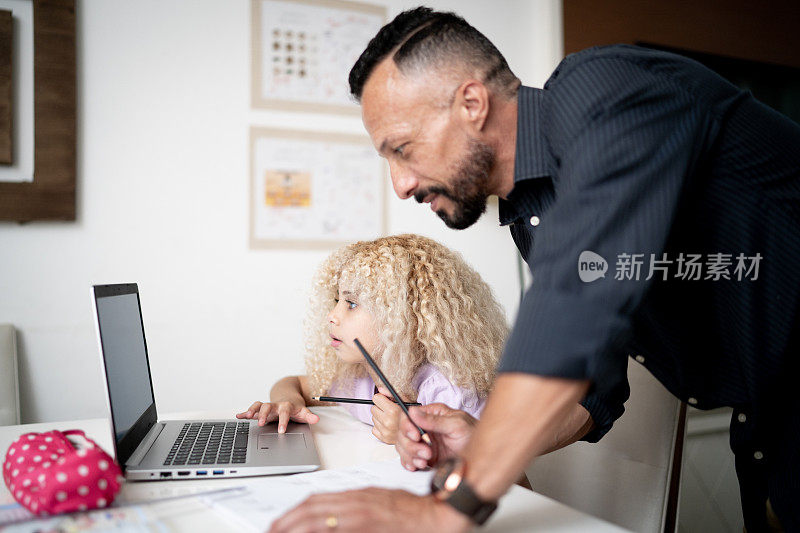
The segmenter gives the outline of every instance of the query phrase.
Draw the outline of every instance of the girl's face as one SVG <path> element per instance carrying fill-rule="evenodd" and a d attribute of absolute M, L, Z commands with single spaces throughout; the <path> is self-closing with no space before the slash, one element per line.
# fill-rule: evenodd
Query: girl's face
<path fill-rule="evenodd" d="M 353 341 L 356 337 L 367 351 L 374 357 L 379 346 L 378 335 L 374 328 L 373 317 L 364 309 L 360 306 L 354 293 L 339 289 L 338 298 L 334 307 L 327 315 L 328 329 L 331 339 L 331 343 L 340 359 L 347 363 L 364 363 L 365 359 Z"/>

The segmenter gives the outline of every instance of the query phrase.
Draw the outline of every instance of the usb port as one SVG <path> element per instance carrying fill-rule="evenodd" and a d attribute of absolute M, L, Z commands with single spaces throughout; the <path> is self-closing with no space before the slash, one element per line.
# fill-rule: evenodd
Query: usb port
<path fill-rule="evenodd" d="M 222 475 L 224 474 L 224 470 L 214 470 L 213 473 L 213 475 Z"/>
<path fill-rule="evenodd" d="M 172 472 L 160 472 L 160 477 L 165 478 L 172 477 Z"/>
<path fill-rule="evenodd" d="M 179 476 L 186 476 L 190 475 L 190 471 L 180 471 L 176 474 Z"/>
<path fill-rule="evenodd" d="M 207 471 L 205 470 L 199 470 L 195 472 L 197 476 L 202 476 L 207 475 Z"/>

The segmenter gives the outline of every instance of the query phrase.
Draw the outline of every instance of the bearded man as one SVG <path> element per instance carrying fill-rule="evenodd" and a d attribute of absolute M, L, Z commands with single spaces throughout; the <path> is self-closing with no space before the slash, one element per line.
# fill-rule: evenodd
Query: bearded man
<path fill-rule="evenodd" d="M 327 523 L 348 531 L 462 531 L 485 521 L 500 498 L 534 457 L 580 439 L 598 441 L 622 413 L 628 394 L 626 371 L 629 354 L 678 398 L 700 409 L 733 406 L 731 436 L 747 532 L 764 531 L 776 518 L 785 530 L 800 531 L 800 402 L 794 388 L 800 344 L 800 127 L 696 62 L 673 54 L 621 45 L 589 49 L 565 58 L 541 90 L 522 86 L 494 45 L 459 16 L 419 8 L 401 13 L 374 37 L 349 74 L 351 91 L 361 104 L 364 125 L 379 153 L 387 159 L 396 195 L 426 203 L 452 228 L 466 229 L 483 214 L 489 194 L 500 197 L 500 224 L 506 225 L 533 275 L 502 357 L 496 382 L 480 421 L 439 404 L 412 408 L 412 417 L 434 440 L 428 447 L 408 420 L 402 421 L 397 448 L 406 469 L 437 467 L 431 497 L 374 489 L 313 497 L 275 523 L 272 531 L 325 529 Z M 608 260 L 618 268 L 616 276 L 583 276 Z"/>

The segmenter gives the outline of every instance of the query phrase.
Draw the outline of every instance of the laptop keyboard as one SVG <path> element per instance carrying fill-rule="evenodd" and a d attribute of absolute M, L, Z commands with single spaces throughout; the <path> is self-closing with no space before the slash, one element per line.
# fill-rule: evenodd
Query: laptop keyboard
<path fill-rule="evenodd" d="M 191 465 L 230 464 L 245 463 L 248 445 L 249 427 L 249 422 L 216 422 L 212 423 L 187 423 L 183 425 L 163 465 Z"/>

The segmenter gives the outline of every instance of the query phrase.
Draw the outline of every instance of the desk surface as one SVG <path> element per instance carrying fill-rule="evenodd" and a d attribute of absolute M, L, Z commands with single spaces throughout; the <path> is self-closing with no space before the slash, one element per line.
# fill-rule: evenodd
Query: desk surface
<path fill-rule="evenodd" d="M 481 531 L 579 531 L 602 532 L 625 531 L 613 525 L 570 508 L 553 500 L 515 485 L 501 501 L 498 510 Z M 312 427 L 323 469 L 343 468 L 398 457 L 394 447 L 380 442 L 371 434 L 370 427 L 356 420 L 340 407 L 315 407 L 311 409 L 320 416 L 320 421 Z M 259 478 L 190 480 L 126 483 L 117 498 L 117 502 L 133 502 L 153 500 L 174 496 L 257 483 Z M 53 430 L 81 429 L 107 451 L 113 450 L 109 422 L 105 418 L 11 426 L 0 426 L 0 460 L 4 459 L 8 445 L 22 433 Z M 204 517 L 197 514 L 183 517 L 174 526 L 174 531 L 235 531 L 236 527 L 225 523 L 208 523 L 218 517 Z M 162 416 L 161 419 L 194 419 L 231 418 L 231 412 L 191 412 Z M 5 484 L 0 484 L 0 504 L 12 501 Z"/>

